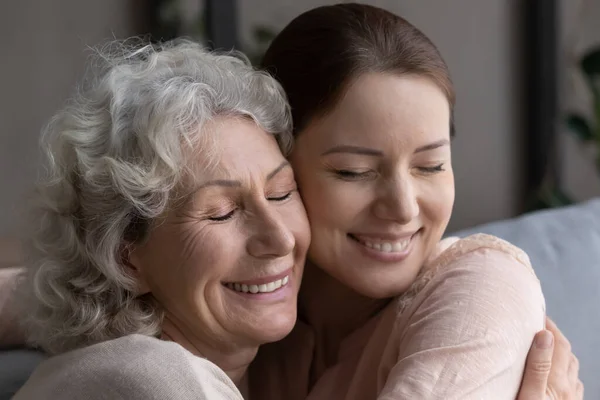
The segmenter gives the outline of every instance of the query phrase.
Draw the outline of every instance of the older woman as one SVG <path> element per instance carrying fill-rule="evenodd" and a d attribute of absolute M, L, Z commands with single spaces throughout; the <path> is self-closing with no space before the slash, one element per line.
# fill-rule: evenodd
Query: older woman
<path fill-rule="evenodd" d="M 281 339 L 291 331 L 296 319 L 296 303 L 309 237 L 308 224 L 289 163 L 282 154 L 290 145 L 290 115 L 282 90 L 272 78 L 251 68 L 242 58 L 207 53 L 199 45 L 187 42 L 172 42 L 157 47 L 114 44 L 101 53 L 86 87 L 51 122 L 43 139 L 48 158 L 48 174 L 38 191 L 39 209 L 34 240 L 33 269 L 24 288 L 30 341 L 53 355 L 39 367 L 15 399 L 239 399 L 243 376 L 261 344 Z"/>

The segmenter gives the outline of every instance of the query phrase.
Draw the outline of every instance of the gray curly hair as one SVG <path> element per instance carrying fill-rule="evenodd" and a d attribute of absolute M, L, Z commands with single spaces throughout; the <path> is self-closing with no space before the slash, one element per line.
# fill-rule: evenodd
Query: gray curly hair
<path fill-rule="evenodd" d="M 41 143 L 47 157 L 47 176 L 37 185 L 34 230 L 31 235 L 30 270 L 21 290 L 28 342 L 54 354 L 129 334 L 158 335 L 163 313 L 149 297 L 136 295 L 136 282 L 123 263 L 123 247 L 144 239 L 151 224 L 172 205 L 189 164 L 186 159 L 190 148 L 209 158 L 210 152 L 202 126 L 217 117 L 234 116 L 252 119 L 264 130 L 276 136 L 282 152 L 286 153 L 292 144 L 290 111 L 283 90 L 277 82 L 267 74 L 253 69 L 243 55 L 233 52 L 219 54 L 206 51 L 199 44 L 182 40 L 153 45 L 129 41 L 112 42 L 96 52 L 86 80 L 64 109 L 52 118 L 42 137 Z"/>

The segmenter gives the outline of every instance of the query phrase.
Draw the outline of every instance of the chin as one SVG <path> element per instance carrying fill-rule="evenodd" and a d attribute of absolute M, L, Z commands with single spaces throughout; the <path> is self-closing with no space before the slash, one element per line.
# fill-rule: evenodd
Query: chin
<path fill-rule="evenodd" d="M 364 269 L 357 269 L 355 276 L 347 276 L 345 280 L 345 284 L 361 295 L 373 299 L 383 299 L 397 297 L 407 291 L 417 278 L 420 269 L 406 269 L 400 272 L 398 267 L 391 270 L 383 271 L 371 271 L 366 274 Z"/>
<path fill-rule="evenodd" d="M 251 336 L 255 338 L 256 342 L 263 344 L 279 341 L 287 336 L 292 330 L 296 322 L 297 313 L 296 312 L 296 305 L 293 309 L 285 313 L 281 311 L 270 313 L 261 318 L 258 318 L 250 329 L 252 331 Z"/>

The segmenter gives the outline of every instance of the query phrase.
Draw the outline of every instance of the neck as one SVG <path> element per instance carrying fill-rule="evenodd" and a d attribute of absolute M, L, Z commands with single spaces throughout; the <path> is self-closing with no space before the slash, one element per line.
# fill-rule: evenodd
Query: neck
<path fill-rule="evenodd" d="M 239 388 L 244 378 L 249 365 L 255 357 L 258 350 L 258 346 L 248 346 L 246 347 L 234 346 L 229 343 L 205 340 L 206 339 L 194 334 L 181 323 L 174 316 L 167 314 L 164 318 L 162 328 L 161 339 L 171 341 L 177 343 L 196 356 L 204 358 L 212 362 L 224 371 Z"/>
<path fill-rule="evenodd" d="M 369 298 L 358 293 L 343 284 L 310 262 L 307 262 L 305 269 L 299 300 L 299 315 L 315 332 L 317 343 L 317 353 L 321 354 L 322 361 L 328 366 L 335 362 L 340 346 L 340 342 L 353 332 L 363 326 L 389 303 L 390 299 L 377 299 Z"/>

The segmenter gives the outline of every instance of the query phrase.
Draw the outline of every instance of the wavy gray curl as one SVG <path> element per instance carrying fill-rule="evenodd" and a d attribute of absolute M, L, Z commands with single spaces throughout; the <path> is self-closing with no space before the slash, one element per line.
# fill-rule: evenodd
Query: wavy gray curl
<path fill-rule="evenodd" d="M 266 131 L 276 136 L 282 152 L 287 153 L 292 143 L 290 111 L 283 90 L 277 82 L 267 74 L 253 69 L 243 55 L 233 52 L 217 54 L 206 51 L 198 44 L 183 40 L 151 45 L 131 41 L 113 42 L 96 51 L 84 84 L 63 110 L 53 117 L 43 134 L 41 143 L 47 157 L 47 175 L 39 185 L 35 197 L 35 231 L 31 234 L 30 271 L 21 289 L 25 328 L 30 343 L 54 354 L 129 334 L 158 335 L 163 313 L 149 297 L 135 295 L 136 282 L 122 263 L 123 249 L 129 244 L 143 240 L 152 222 L 162 215 L 173 202 L 186 170 L 188 149 L 210 158 L 209 146 L 201 128 L 216 117 L 235 116 L 252 119 Z"/>

